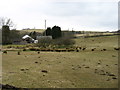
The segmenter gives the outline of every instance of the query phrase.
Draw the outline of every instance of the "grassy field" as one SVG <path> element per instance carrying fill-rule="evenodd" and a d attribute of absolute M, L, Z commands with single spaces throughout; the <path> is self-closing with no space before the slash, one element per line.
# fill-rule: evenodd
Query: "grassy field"
<path fill-rule="evenodd" d="M 34 31 L 42 33 L 43 31 L 44 33 L 44 29 L 32 29 L 28 30 L 21 30 L 23 31 L 30 32 L 34 32 Z"/>
<path fill-rule="evenodd" d="M 7 54 L 3 54 L 3 61 L 2 59 L 3 65 L 3 78 L 2 83 L 12 85 L 17 87 L 26 88 L 117 88 L 118 84 L 118 51 L 114 50 L 115 47 L 118 47 L 118 41 L 117 36 L 109 36 L 105 37 L 104 35 L 104 37 L 84 38 L 79 38 L 75 39 L 76 43 L 76 46 L 82 47 L 86 47 L 86 50 L 78 52 L 40 52 L 39 54 L 35 51 L 23 51 L 22 50 L 21 55 L 16 54 L 19 52 L 15 51 L 8 51 L 8 53 Z M 94 52 L 90 50 L 96 48 Z M 106 49 L 106 51 L 101 51 L 102 49 Z"/>

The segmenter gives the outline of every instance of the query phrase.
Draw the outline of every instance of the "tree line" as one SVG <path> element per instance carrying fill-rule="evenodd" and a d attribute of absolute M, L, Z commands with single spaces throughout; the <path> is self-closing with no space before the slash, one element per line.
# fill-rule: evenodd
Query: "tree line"
<path fill-rule="evenodd" d="M 62 37 L 61 28 L 59 26 L 55 26 L 51 28 L 49 26 L 44 33 L 44 35 L 48 36 L 52 36 L 53 39 L 57 39 L 61 37 Z"/>

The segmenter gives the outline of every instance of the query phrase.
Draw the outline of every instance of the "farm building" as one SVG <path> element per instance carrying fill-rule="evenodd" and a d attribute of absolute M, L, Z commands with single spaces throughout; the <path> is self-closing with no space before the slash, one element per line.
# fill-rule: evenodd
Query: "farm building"
<path fill-rule="evenodd" d="M 38 43 L 38 40 L 33 39 L 33 38 L 28 35 L 26 35 L 22 37 L 23 42 L 24 41 L 27 41 L 27 43 Z"/>
<path fill-rule="evenodd" d="M 37 36 L 36 38 L 37 40 L 45 38 L 49 38 L 52 39 L 52 36 Z"/>

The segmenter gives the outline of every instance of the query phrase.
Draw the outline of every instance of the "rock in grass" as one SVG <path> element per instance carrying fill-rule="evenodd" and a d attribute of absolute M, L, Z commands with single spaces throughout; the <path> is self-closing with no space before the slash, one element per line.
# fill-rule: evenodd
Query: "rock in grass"
<path fill-rule="evenodd" d="M 17 54 L 20 55 L 20 51 L 19 50 Z"/>
<path fill-rule="evenodd" d="M 117 57 L 114 55 L 112 55 L 112 57 Z"/>
<path fill-rule="evenodd" d="M 37 53 L 40 54 L 40 52 Z"/>
<path fill-rule="evenodd" d="M 114 48 L 114 50 L 120 50 L 120 48 Z"/>
<path fill-rule="evenodd" d="M 19 70 L 24 71 L 26 69 L 21 69 Z"/>
<path fill-rule="evenodd" d="M 23 49 L 23 51 L 26 51 L 26 49 Z"/>
<path fill-rule="evenodd" d="M 72 85 L 75 85 L 73 82 Z"/>
<path fill-rule="evenodd" d="M 103 49 L 103 51 L 106 51 L 106 49 Z"/>
<path fill-rule="evenodd" d="M 85 68 L 91 68 L 89 66 L 85 66 Z"/>
<path fill-rule="evenodd" d="M 107 75 L 105 73 L 101 73 L 100 75 Z"/>
<path fill-rule="evenodd" d="M 86 48 L 81 49 L 84 51 Z"/>
<path fill-rule="evenodd" d="M 108 73 L 108 76 L 116 76 L 114 74 L 110 73 Z"/>
<path fill-rule="evenodd" d="M 117 77 L 112 77 L 112 79 L 117 79 Z"/>
<path fill-rule="evenodd" d="M 8 89 L 13 90 L 17 90 L 18 88 L 10 85 L 8 84 L 5 85 L 1 84 L 0 85 L 0 89 L 2 87 L 3 90 L 7 90 Z"/>
<path fill-rule="evenodd" d="M 110 78 L 109 78 L 105 81 L 110 81 Z"/>
<path fill-rule="evenodd" d="M 108 66 L 110 65 L 105 65 Z"/>
<path fill-rule="evenodd" d="M 91 49 L 91 51 L 94 51 L 94 49 Z"/>
<path fill-rule="evenodd" d="M 73 68 L 72 66 L 72 70 L 75 70 L 74 66 Z"/>
<path fill-rule="evenodd" d="M 78 68 L 81 68 L 81 66 L 78 66 Z"/>
<path fill-rule="evenodd" d="M 95 69 L 95 73 L 98 73 L 98 69 Z"/>
<path fill-rule="evenodd" d="M 85 64 L 81 65 L 84 66 L 85 66 Z"/>
<path fill-rule="evenodd" d="M 47 70 L 41 70 L 41 72 L 45 73 L 49 73 L 48 72 Z"/>
<path fill-rule="evenodd" d="M 79 52 L 79 50 L 76 50 L 76 52 Z"/>
<path fill-rule="evenodd" d="M 37 63 L 39 62 L 34 62 Z"/>
<path fill-rule="evenodd" d="M 7 51 L 3 51 L 3 53 L 7 54 Z"/>

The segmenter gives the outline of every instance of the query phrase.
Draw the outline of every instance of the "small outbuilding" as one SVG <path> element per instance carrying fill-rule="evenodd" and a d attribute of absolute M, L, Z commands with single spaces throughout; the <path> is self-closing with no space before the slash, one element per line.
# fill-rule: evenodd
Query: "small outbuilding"
<path fill-rule="evenodd" d="M 24 41 L 27 41 L 29 43 L 34 43 L 34 39 L 28 35 L 26 35 L 22 37 L 23 42 Z"/>

